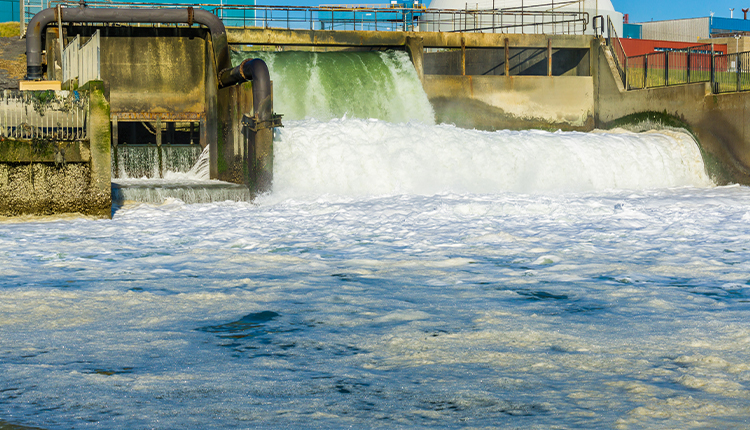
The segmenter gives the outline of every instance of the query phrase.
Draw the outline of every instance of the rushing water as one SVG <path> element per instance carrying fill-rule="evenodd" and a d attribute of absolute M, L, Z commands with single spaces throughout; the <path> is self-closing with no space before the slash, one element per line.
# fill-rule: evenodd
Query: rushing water
<path fill-rule="evenodd" d="M 142 145 L 119 145 L 113 153 L 112 168 L 112 177 L 127 179 L 134 178 L 166 178 L 171 173 L 184 173 L 189 171 L 196 163 L 202 151 L 200 145 L 165 145 L 159 146 L 148 144 Z"/>
<path fill-rule="evenodd" d="M 377 118 L 391 122 L 419 121 L 428 124 L 434 123 L 434 115 L 426 95 L 422 90 L 414 68 L 405 52 L 397 51 L 322 53 L 292 51 L 275 53 L 251 52 L 233 52 L 233 62 L 237 64 L 247 58 L 261 58 L 267 63 L 273 84 L 274 96 L 274 110 L 283 114 L 285 120 L 315 119 L 326 120 L 344 117 Z"/>
<path fill-rule="evenodd" d="M 199 146 L 162 146 L 163 152 L 161 157 L 152 156 L 156 147 L 128 145 L 128 151 L 119 151 L 129 155 L 117 157 L 127 162 L 127 169 L 123 168 L 118 178 L 113 178 L 112 187 L 112 203 L 119 206 L 129 202 L 152 203 L 161 203 L 166 200 L 177 199 L 185 203 L 208 203 L 220 201 L 252 201 L 252 195 L 247 186 L 209 179 L 209 147 L 205 148 L 201 151 Z M 158 159 L 163 163 L 160 169 Z M 133 162 L 140 159 L 140 163 Z"/>
<path fill-rule="evenodd" d="M 668 132 L 642 134 L 616 133 L 479 132 L 426 123 L 355 118 L 289 121 L 276 135 L 274 190 L 252 202 L 128 204 L 117 209 L 112 220 L 64 219 L 6 221 L 0 227 L 0 422 L 46 428 L 159 429 L 316 428 L 747 428 L 750 407 L 750 189 L 738 186 L 714 187 L 707 179 L 695 144 L 685 135 Z"/>

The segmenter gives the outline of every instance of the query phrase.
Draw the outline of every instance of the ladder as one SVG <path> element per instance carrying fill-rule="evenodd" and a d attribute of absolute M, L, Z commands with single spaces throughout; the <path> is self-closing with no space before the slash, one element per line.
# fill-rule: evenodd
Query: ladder
<path fill-rule="evenodd" d="M 44 0 L 19 0 L 20 6 L 20 33 L 21 37 L 25 37 L 27 27 L 29 22 L 38 12 L 42 11 L 45 7 Z"/>

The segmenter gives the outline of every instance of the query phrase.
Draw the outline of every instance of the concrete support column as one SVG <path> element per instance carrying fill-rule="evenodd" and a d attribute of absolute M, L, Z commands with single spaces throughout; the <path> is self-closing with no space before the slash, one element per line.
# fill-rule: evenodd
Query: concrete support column
<path fill-rule="evenodd" d="M 104 95 L 104 83 L 100 81 L 91 81 L 85 85 L 89 88 L 89 106 L 90 112 L 88 128 L 88 133 L 90 141 L 91 162 L 91 185 L 90 183 L 92 211 L 107 217 L 111 216 L 111 147 L 110 106 Z"/>
<path fill-rule="evenodd" d="M 156 145 L 159 147 L 162 145 L 162 135 L 163 130 L 161 118 L 157 118 L 157 119 L 154 126 L 155 126 Z"/>
<path fill-rule="evenodd" d="M 116 147 L 119 143 L 119 134 L 118 117 L 113 115 L 111 124 L 112 130 L 112 145 Z"/>
<path fill-rule="evenodd" d="M 461 75 L 464 76 L 466 75 L 466 53 L 465 38 L 461 36 Z"/>
<path fill-rule="evenodd" d="M 423 38 L 420 37 L 408 36 L 405 43 L 405 48 L 414 66 L 421 83 L 424 84 L 424 68 L 423 64 L 424 52 L 424 45 Z"/>
<path fill-rule="evenodd" d="M 505 77 L 510 76 L 510 60 L 509 43 L 509 39 L 505 37 L 504 41 L 505 51 L 504 49 L 505 59 Z"/>
<path fill-rule="evenodd" d="M 547 39 L 547 76 L 552 76 L 552 56 L 551 39 Z"/>

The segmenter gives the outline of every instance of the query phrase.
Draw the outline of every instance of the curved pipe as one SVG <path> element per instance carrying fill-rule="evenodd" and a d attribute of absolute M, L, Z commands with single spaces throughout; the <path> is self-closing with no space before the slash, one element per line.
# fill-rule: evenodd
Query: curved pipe
<path fill-rule="evenodd" d="M 35 15 L 28 24 L 26 39 L 27 67 L 27 80 L 42 80 L 42 37 L 45 27 L 49 24 L 58 20 L 57 11 L 61 10 L 61 22 L 102 23 L 180 23 L 192 25 L 194 23 L 205 25 L 211 33 L 217 70 L 222 70 L 231 67 L 226 32 L 223 22 L 219 18 L 207 11 L 190 7 L 185 9 L 126 9 L 104 8 L 51 8 L 45 9 Z"/>
<path fill-rule="evenodd" d="M 270 120 L 272 115 L 272 100 L 270 75 L 266 63 L 260 59 L 249 59 L 244 61 L 236 67 L 224 70 L 219 73 L 219 84 L 220 88 L 237 84 L 251 80 L 253 83 L 253 102 L 254 114 L 257 115 L 259 120 L 264 121 Z"/>

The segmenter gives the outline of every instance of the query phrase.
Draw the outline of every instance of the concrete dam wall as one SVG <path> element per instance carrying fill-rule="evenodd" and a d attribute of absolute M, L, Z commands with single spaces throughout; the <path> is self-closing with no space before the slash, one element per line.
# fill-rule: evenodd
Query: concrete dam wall
<path fill-rule="evenodd" d="M 686 128 L 697 138 L 708 169 L 715 182 L 750 184 L 750 138 L 745 129 L 748 100 L 744 93 L 713 95 L 705 83 L 627 92 L 617 80 L 609 56 L 600 39 L 590 36 L 557 36 L 506 34 L 470 34 L 247 29 L 227 32 L 227 40 L 235 54 L 251 47 L 244 57 L 233 58 L 234 66 L 244 58 L 261 57 L 278 70 L 314 69 L 326 61 L 363 64 L 364 69 L 333 64 L 323 67 L 330 76 L 309 75 L 304 87 L 295 79 L 277 77 L 275 84 L 278 94 L 302 94 L 320 109 L 328 109 L 330 119 L 346 115 L 353 107 L 336 108 L 336 91 L 345 90 L 348 82 L 373 87 L 363 102 L 361 117 L 372 106 L 393 117 L 390 121 L 426 120 L 485 130 L 532 129 L 589 131 L 594 129 L 639 124 L 645 127 L 677 126 Z M 189 144 L 210 148 L 210 177 L 255 187 L 270 187 L 273 161 L 272 121 L 252 119 L 255 110 L 252 83 L 221 87 L 213 39 L 205 29 L 106 27 L 102 35 L 102 80 L 87 97 L 99 97 L 96 106 L 103 106 L 97 140 L 81 139 L 64 144 L 67 154 L 60 163 L 60 139 L 54 138 L 42 151 L 33 145 L 4 142 L 0 169 L 0 193 L 4 193 L 2 213 L 36 213 L 75 212 L 104 214 L 109 206 L 109 174 L 122 171 L 109 160 L 119 163 L 128 141 L 137 141 L 152 129 L 153 145 Z M 58 31 L 50 27 L 47 39 L 47 79 L 59 78 Z M 63 40 L 77 35 L 89 37 L 95 29 L 89 26 L 68 26 Z M 68 182 L 65 203 L 59 203 L 47 189 L 66 189 L 53 184 Z M 340 51 L 336 57 L 315 57 L 316 51 Z M 278 110 L 295 118 L 295 107 L 287 104 Z M 257 52 L 263 45 L 281 51 L 283 55 Z M 57 178 L 64 164 L 69 179 Z M 67 82 L 66 87 L 74 90 L 76 83 Z M 409 95 L 418 88 L 420 96 Z M 21 178 L 31 178 L 23 186 Z"/>

